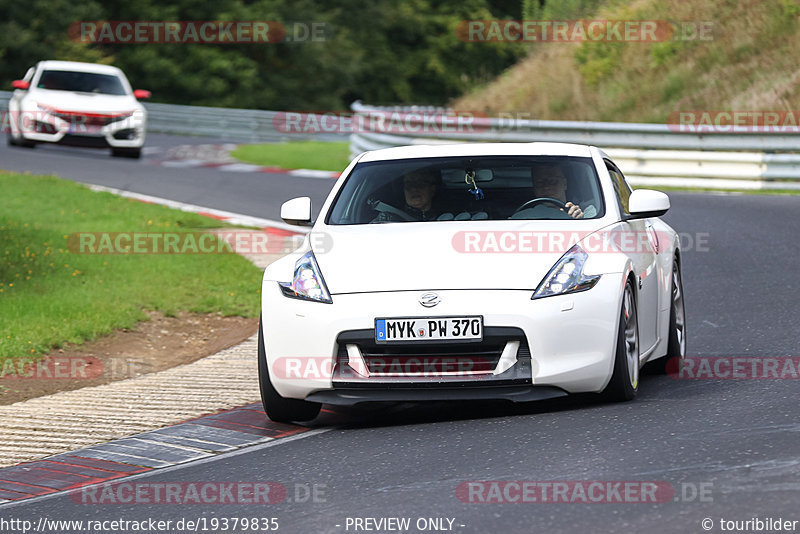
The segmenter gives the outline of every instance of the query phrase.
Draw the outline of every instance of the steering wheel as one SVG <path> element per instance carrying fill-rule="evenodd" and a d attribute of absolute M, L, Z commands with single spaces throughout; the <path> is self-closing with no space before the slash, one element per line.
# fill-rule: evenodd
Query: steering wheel
<path fill-rule="evenodd" d="M 515 214 L 534 205 L 540 203 L 547 202 L 557 205 L 555 206 L 566 211 L 566 204 L 558 199 L 550 197 L 541 197 L 527 201 L 517 208 L 512 214 Z"/>
<path fill-rule="evenodd" d="M 402 210 L 376 199 L 368 199 L 367 204 L 373 209 L 381 213 L 391 214 L 401 218 L 402 220 L 412 222 L 418 221 L 414 217 Z"/>

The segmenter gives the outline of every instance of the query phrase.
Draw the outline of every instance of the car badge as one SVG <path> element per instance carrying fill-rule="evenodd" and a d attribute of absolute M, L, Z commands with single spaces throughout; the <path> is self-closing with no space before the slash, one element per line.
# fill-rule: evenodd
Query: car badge
<path fill-rule="evenodd" d="M 423 307 L 429 308 L 433 307 L 437 305 L 442 301 L 440 297 L 437 293 L 431 292 L 427 292 L 429 293 L 425 293 L 420 297 L 419 302 Z"/>

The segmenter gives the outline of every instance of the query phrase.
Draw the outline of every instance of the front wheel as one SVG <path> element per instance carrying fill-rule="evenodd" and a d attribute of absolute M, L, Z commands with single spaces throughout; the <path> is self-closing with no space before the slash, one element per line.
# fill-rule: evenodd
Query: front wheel
<path fill-rule="evenodd" d="M 10 146 L 16 146 L 26 148 L 35 148 L 36 144 L 34 141 L 30 141 L 25 139 L 21 134 L 18 139 L 14 137 L 12 133 L 9 132 L 7 135 L 7 144 Z"/>
<path fill-rule="evenodd" d="M 319 414 L 322 404 L 303 400 L 283 398 L 275 389 L 271 381 L 267 364 L 264 343 L 263 331 L 260 319 L 258 337 L 258 371 L 260 390 L 263 407 L 269 418 L 275 422 L 308 421 L 313 419 Z"/>
<path fill-rule="evenodd" d="M 605 398 L 612 401 L 628 401 L 634 399 L 638 391 L 639 377 L 639 344 L 637 310 L 631 282 L 629 280 L 625 286 L 621 308 L 613 372 L 611 380 L 603 392 Z"/>
<path fill-rule="evenodd" d="M 662 374 L 669 372 L 678 372 L 686 358 L 687 350 L 684 296 L 680 265 L 677 259 L 673 262 L 671 290 L 671 302 L 668 337 L 667 355 L 651 363 L 654 372 Z"/>

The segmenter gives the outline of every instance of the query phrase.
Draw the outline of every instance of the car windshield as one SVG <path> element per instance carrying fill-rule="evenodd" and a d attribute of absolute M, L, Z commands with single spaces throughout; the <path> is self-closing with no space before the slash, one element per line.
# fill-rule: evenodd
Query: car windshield
<path fill-rule="evenodd" d="M 117 95 L 125 95 L 126 91 L 120 79 L 113 75 L 74 71 L 54 70 L 44 70 L 41 75 L 36 88 L 41 89 Z"/>
<path fill-rule="evenodd" d="M 480 157 L 451 157 L 395 160 L 359 163 L 347 178 L 329 212 L 327 224 L 338 225 L 425 221 L 503 220 L 510 219 L 541 220 L 572 219 L 567 202 L 578 205 L 585 218 L 598 218 L 604 215 L 604 205 L 594 164 L 590 157 L 540 156 L 484 156 Z"/>

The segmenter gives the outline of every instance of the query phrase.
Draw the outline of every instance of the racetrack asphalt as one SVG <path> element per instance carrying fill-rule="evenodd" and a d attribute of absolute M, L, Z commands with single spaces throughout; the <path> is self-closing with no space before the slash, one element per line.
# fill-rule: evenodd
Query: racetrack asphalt
<path fill-rule="evenodd" d="M 230 141 L 196 137 L 184 137 L 150 134 L 142 159 L 111 158 L 109 150 L 47 145 L 38 145 L 33 149 L 10 147 L 4 143 L 0 144 L 0 169 L 38 174 L 53 174 L 76 181 L 115 188 L 263 218 L 279 220 L 280 206 L 285 200 L 298 196 L 311 196 L 315 215 L 335 180 L 331 179 L 309 178 L 293 176 L 289 180 L 285 174 L 229 172 L 203 167 L 178 168 L 160 165 L 169 149 L 184 145 L 224 144 Z"/>
<path fill-rule="evenodd" d="M 279 482 L 289 490 L 289 500 L 271 505 L 79 504 L 65 494 L 0 507 L 0 517 L 68 519 L 146 519 L 278 517 L 281 532 L 354 532 L 346 518 L 410 517 L 413 525 L 418 518 L 453 517 L 455 532 L 721 532 L 720 520 L 800 519 L 797 505 L 800 492 L 800 382 L 796 380 L 689 380 L 645 374 L 636 401 L 610 405 L 588 397 L 574 397 L 519 406 L 502 403 L 439 403 L 392 406 L 377 414 L 374 408 L 353 411 L 344 422 L 314 433 L 160 471 L 139 476 L 138 483 L 224 481 Z M 800 278 L 796 275 L 797 237 L 800 233 L 800 197 L 671 193 L 672 209 L 664 218 L 682 235 L 684 280 L 690 356 L 771 358 L 798 356 L 797 328 Z M 0 148 L 0 168 L 56 173 L 64 177 L 277 220 L 279 203 L 292 196 L 309 195 L 319 204 L 334 182 L 276 175 L 222 173 L 212 169 L 169 169 L 148 163 L 156 154 L 140 161 L 112 160 L 106 154 L 44 146 L 33 151 Z M 461 501 L 455 490 L 465 481 L 657 481 L 669 484 L 676 493 L 664 503 L 522 503 L 488 504 Z M 316 484 L 322 493 L 315 501 L 295 498 L 295 487 Z M 708 517 L 714 524 L 706 531 L 700 523 Z"/>

